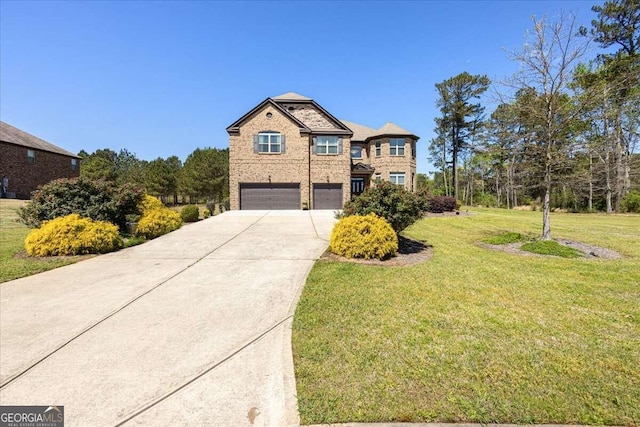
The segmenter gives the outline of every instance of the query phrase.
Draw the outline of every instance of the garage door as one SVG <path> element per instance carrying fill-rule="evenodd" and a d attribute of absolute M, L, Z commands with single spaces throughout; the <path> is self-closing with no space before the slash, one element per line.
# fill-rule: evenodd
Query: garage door
<path fill-rule="evenodd" d="M 313 184 L 314 209 L 341 209 L 343 205 L 342 194 L 342 184 Z"/>
<path fill-rule="evenodd" d="M 299 184 L 280 183 L 242 183 L 240 186 L 240 209 L 245 210 L 270 210 L 301 209 L 300 196 L 300 188 Z"/>

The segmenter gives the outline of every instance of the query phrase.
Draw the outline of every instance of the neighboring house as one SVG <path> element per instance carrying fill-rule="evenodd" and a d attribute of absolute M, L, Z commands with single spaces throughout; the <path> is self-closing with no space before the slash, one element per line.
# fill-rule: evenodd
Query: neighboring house
<path fill-rule="evenodd" d="M 313 100 L 295 93 L 287 93 L 282 95 L 266 99 L 227 128 L 230 138 L 229 166 L 230 174 L 230 209 L 341 209 L 344 203 L 371 186 L 375 179 L 387 180 L 413 191 L 416 189 L 416 143 L 419 137 L 390 122 L 376 129 L 337 119 Z"/>
<path fill-rule="evenodd" d="M 79 157 L 63 149 L 14 127 L 6 123 L 0 121 L 0 197 L 9 198 L 29 199 L 32 192 L 39 186 L 58 178 L 70 178 L 79 176 L 80 161 Z"/>

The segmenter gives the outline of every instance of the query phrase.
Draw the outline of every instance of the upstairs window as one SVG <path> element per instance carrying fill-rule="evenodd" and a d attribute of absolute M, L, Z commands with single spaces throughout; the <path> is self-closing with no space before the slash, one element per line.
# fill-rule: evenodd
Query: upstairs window
<path fill-rule="evenodd" d="M 71 159 L 71 169 L 72 171 L 76 171 L 78 166 L 77 159 Z"/>
<path fill-rule="evenodd" d="M 27 152 L 27 162 L 30 164 L 34 164 L 35 162 L 35 151 L 30 149 L 28 149 Z"/>
<path fill-rule="evenodd" d="M 390 182 L 394 184 L 404 186 L 405 184 L 405 173 L 401 172 L 391 172 L 390 175 Z"/>
<path fill-rule="evenodd" d="M 381 140 L 376 140 L 375 143 L 375 153 L 376 157 L 380 157 L 381 155 Z"/>
<path fill-rule="evenodd" d="M 412 158 L 415 159 L 416 157 L 416 143 L 414 140 L 411 144 L 411 146 Z"/>
<path fill-rule="evenodd" d="M 353 145 L 352 147 L 351 145 L 351 152 L 350 150 L 351 155 L 351 159 L 362 159 L 363 157 L 362 152 L 363 154 L 363 147 L 357 145 Z"/>
<path fill-rule="evenodd" d="M 265 132 L 261 132 L 254 136 L 254 152 L 264 154 L 280 154 L 285 152 L 285 140 L 284 135 L 278 132 L 267 131 Z"/>
<path fill-rule="evenodd" d="M 405 154 L 405 140 L 401 138 L 391 138 L 390 141 L 390 155 L 393 156 L 404 156 Z"/>
<path fill-rule="evenodd" d="M 319 155 L 336 155 L 341 154 L 342 150 L 342 138 L 335 136 L 316 136 L 315 139 L 314 152 Z"/>

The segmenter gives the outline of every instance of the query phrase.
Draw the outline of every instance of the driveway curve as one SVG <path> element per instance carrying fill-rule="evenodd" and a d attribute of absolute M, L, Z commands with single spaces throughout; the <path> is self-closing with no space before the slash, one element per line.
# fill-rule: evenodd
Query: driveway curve
<path fill-rule="evenodd" d="M 328 237 L 334 222 L 332 211 L 233 211 L 192 224 L 147 243 L 37 275 L 0 284 L 0 405 L 64 405 L 67 426 L 173 425 L 248 426 L 279 426 L 298 425 L 291 345 L 291 323 L 296 303 L 310 267 L 326 248 Z"/>

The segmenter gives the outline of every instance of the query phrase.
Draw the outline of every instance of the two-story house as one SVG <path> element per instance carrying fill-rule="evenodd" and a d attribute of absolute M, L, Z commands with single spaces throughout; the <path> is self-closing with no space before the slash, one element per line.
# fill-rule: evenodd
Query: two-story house
<path fill-rule="evenodd" d="M 336 118 L 310 98 L 294 93 L 287 93 L 282 95 L 266 99 L 227 128 L 230 138 L 229 166 L 230 172 L 230 209 L 340 209 L 347 200 L 363 191 L 377 179 L 387 180 L 415 191 L 416 149 L 417 136 L 392 123 L 387 123 L 378 130 Z"/>

